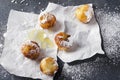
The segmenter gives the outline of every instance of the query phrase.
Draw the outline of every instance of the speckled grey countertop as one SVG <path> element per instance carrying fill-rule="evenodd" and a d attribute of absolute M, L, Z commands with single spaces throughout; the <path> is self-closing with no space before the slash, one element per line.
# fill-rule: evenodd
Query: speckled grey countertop
<path fill-rule="evenodd" d="M 69 63 L 69 65 L 64 64 L 66 65 L 63 68 L 64 63 L 59 59 L 58 58 L 58 62 L 60 66 L 60 68 L 54 79 L 57 80 L 120 80 L 120 13 L 120 0 L 0 0 L 0 53 L 2 53 L 3 46 L 2 45 L 4 42 L 3 34 L 6 30 L 6 25 L 9 13 L 11 9 L 14 9 L 20 11 L 28 12 L 32 12 L 38 14 L 39 14 L 41 10 L 44 10 L 48 3 L 48 2 L 52 2 L 60 4 L 64 6 L 70 5 L 69 6 L 73 5 L 77 5 L 85 3 L 93 3 L 96 16 L 96 18 L 100 26 L 102 41 L 102 47 L 105 52 L 106 52 L 105 55 L 100 55 L 98 54 L 88 59 L 80 61 L 75 61 L 71 63 Z M 0 66 L 0 80 L 33 80 L 29 78 L 26 78 L 20 77 L 10 74 L 1 67 L 3 66 Z"/>

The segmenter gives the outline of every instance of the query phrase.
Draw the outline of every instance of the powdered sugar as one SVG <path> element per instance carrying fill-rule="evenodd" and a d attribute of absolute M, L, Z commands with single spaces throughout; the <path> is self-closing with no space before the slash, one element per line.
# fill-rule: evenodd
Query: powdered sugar
<path fill-rule="evenodd" d="M 114 60 L 120 61 L 119 56 L 120 58 L 120 14 L 119 13 L 111 12 L 105 12 L 102 10 L 98 11 L 96 11 L 97 13 L 97 18 L 101 28 L 102 38 L 103 36 L 103 40 L 104 46 L 103 44 L 106 53 L 108 56 L 110 58 Z"/>
<path fill-rule="evenodd" d="M 94 61 L 90 61 L 90 59 L 86 62 L 87 61 L 83 62 L 85 61 L 81 62 L 79 60 L 79 63 L 77 64 L 72 65 L 64 64 L 64 69 L 63 67 L 61 78 L 62 76 L 65 77 L 61 79 L 65 80 L 93 80 L 91 79 L 96 80 L 110 80 L 105 78 L 109 76 L 106 76 L 106 74 L 107 74 L 111 71 L 108 69 L 111 69 L 111 66 L 108 65 L 107 60 L 103 59 L 105 58 L 98 58 L 100 57 L 96 58 Z M 103 78 L 101 78 L 102 75 Z M 59 80 L 61 80 L 60 78 Z"/>
<path fill-rule="evenodd" d="M 26 41 L 27 36 L 27 32 L 25 32 L 31 28 L 35 27 L 36 26 L 32 24 L 36 24 L 37 22 L 38 15 L 30 13 L 19 12 L 17 11 L 11 10 L 8 20 L 7 29 L 7 34 L 5 38 L 5 42 L 3 51 L 2 55 L 0 59 L 0 63 L 6 70 L 12 74 L 15 74 L 21 76 L 29 77 L 34 78 L 49 79 L 49 80 L 53 78 L 54 77 L 45 75 L 40 71 L 39 66 L 39 62 L 33 61 L 24 57 L 21 53 L 20 49 L 23 42 Z M 56 58 L 55 49 L 54 51 L 50 49 L 49 50 L 45 50 L 46 52 L 46 54 L 40 56 L 45 56 L 47 55 L 52 56 Z M 23 25 L 18 25 L 16 21 L 20 22 L 18 23 L 23 23 Z M 19 16 L 19 20 L 15 20 L 18 19 L 18 14 Z M 30 19 L 32 19 L 33 22 L 32 23 Z M 28 25 L 30 21 L 30 26 L 28 26 Z M 24 22 L 27 22 L 27 24 L 25 23 L 24 25 Z M 12 19 L 14 18 L 14 20 L 10 20 Z M 14 27 L 14 25 L 16 26 L 18 27 Z M 6 56 L 7 58 L 3 58 Z M 14 29 L 12 28 L 13 26 L 14 28 Z M 19 68 L 17 67 L 18 65 L 19 67 Z M 30 67 L 32 68 L 27 68 Z M 7 40 L 7 44 L 6 42 Z M 10 46 L 9 44 L 10 42 Z M 48 53 L 49 51 L 49 55 Z M 10 56 L 9 54 L 10 52 Z M 12 61 L 12 65 L 11 63 Z M 26 27 L 27 26 L 29 27 Z M 8 57 L 7 56 L 8 54 Z M 7 67 L 8 66 L 10 67 Z"/>
<path fill-rule="evenodd" d="M 22 3 L 26 0 L 21 0 L 20 3 Z"/>
<path fill-rule="evenodd" d="M 111 12 L 106 12 L 103 10 L 96 10 L 96 15 L 98 22 L 100 26 L 101 31 L 103 40 L 103 46 L 105 47 L 103 47 L 107 55 L 110 59 L 114 61 L 112 64 L 116 63 L 116 62 L 120 61 L 120 33 L 120 15 L 119 13 Z M 103 77 L 102 79 L 106 80 L 106 76 L 107 77 L 109 77 L 105 75 L 107 74 L 111 74 L 110 69 L 112 69 L 112 67 L 106 63 L 109 63 L 107 62 L 106 62 L 103 58 L 101 63 L 100 59 L 101 60 L 100 58 L 97 58 L 96 61 L 92 62 L 87 62 L 87 63 L 85 62 L 80 64 L 72 65 L 71 66 L 67 64 L 64 64 L 64 66 L 62 72 L 62 77 L 63 75 L 65 80 L 66 80 L 70 79 L 68 80 L 87 80 L 85 79 L 89 80 L 94 79 L 96 80 L 96 75 L 102 75 Z M 97 77 L 97 80 L 101 80 L 101 77 Z M 107 79 L 108 80 L 109 80 L 109 78 Z"/>
<path fill-rule="evenodd" d="M 11 4 L 12 3 L 16 0 L 11 0 Z"/>
<path fill-rule="evenodd" d="M 32 41 L 27 41 L 22 45 L 23 49 L 24 47 L 29 45 L 35 48 L 36 49 L 32 49 L 28 52 L 31 54 L 38 53 L 40 53 L 40 47 L 37 45 L 38 44 Z"/>
<path fill-rule="evenodd" d="M 66 41 L 61 41 L 60 45 L 63 46 L 68 47 L 68 48 L 72 46 L 72 42 Z"/>
<path fill-rule="evenodd" d="M 88 23 L 91 19 L 93 15 L 93 9 L 90 5 L 88 9 L 88 10 L 85 14 L 87 17 L 87 21 Z"/>
<path fill-rule="evenodd" d="M 41 22 L 39 23 L 44 23 L 48 21 L 52 20 L 53 16 L 52 14 L 48 13 L 41 13 L 40 16 L 41 17 L 42 15 L 43 19 L 39 21 Z"/>

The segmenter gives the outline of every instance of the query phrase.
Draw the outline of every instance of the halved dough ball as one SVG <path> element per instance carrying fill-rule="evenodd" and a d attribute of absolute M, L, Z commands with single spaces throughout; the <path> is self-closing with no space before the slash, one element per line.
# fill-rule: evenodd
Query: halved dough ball
<path fill-rule="evenodd" d="M 40 24 L 40 26 L 44 29 L 48 29 L 52 27 L 54 26 L 52 25 L 54 25 L 56 21 L 56 17 L 52 14 L 48 13 L 43 13 L 45 14 L 41 14 L 39 18 Z"/>
<path fill-rule="evenodd" d="M 59 32 L 61 33 L 56 34 L 55 39 L 55 41 L 57 45 L 59 50 L 66 50 L 70 48 L 70 46 L 68 42 L 69 42 L 68 37 L 69 39 L 70 35 L 63 32 Z"/>
<path fill-rule="evenodd" d="M 39 57 L 40 53 L 40 48 L 38 44 L 36 42 L 32 41 L 28 41 L 24 43 L 21 48 L 21 51 L 25 57 L 32 59 L 37 59 Z"/>
<path fill-rule="evenodd" d="M 90 5 L 86 4 L 84 5 L 82 5 L 77 8 L 75 12 L 75 15 L 77 19 L 84 23 L 88 23 L 92 18 L 93 14 L 93 9 Z"/>
<path fill-rule="evenodd" d="M 52 76 L 56 73 L 54 72 L 57 72 L 58 68 L 58 65 L 55 59 L 51 57 L 47 57 L 43 59 L 42 60 L 40 63 L 40 69 L 44 74 Z"/>

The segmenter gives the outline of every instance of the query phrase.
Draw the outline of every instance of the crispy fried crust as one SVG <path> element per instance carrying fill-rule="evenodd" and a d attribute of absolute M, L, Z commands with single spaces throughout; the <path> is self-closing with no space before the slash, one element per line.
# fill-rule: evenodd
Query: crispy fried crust
<path fill-rule="evenodd" d="M 48 29 L 54 26 L 55 22 L 56 22 L 56 18 L 53 14 L 47 13 L 45 14 L 40 16 L 39 21 L 40 19 L 40 26 L 44 29 Z M 48 18 L 49 16 L 49 20 Z"/>
<path fill-rule="evenodd" d="M 59 32 L 61 33 L 56 34 L 55 39 L 55 41 L 60 51 L 61 50 L 67 50 L 69 48 L 65 46 L 60 45 L 62 44 L 60 43 L 63 41 L 68 41 L 68 37 L 69 37 L 71 36 L 63 32 Z"/>
<path fill-rule="evenodd" d="M 85 4 L 87 5 L 82 5 L 77 8 L 75 12 L 75 15 L 77 19 L 84 23 L 85 23 L 89 22 L 87 20 L 87 16 L 85 14 L 88 10 L 89 9 L 89 5 Z"/>
<path fill-rule="evenodd" d="M 30 41 L 25 43 L 24 43 L 21 48 L 21 51 L 25 57 L 29 58 L 34 60 L 34 59 L 38 58 L 38 57 L 40 53 L 40 49 L 39 45 L 35 42 L 34 41 Z"/>
<path fill-rule="evenodd" d="M 47 57 L 43 59 L 42 60 L 40 63 L 40 69 L 44 74 L 48 75 L 53 76 L 58 69 L 58 65 L 55 59 L 54 61 L 54 58 L 48 57 Z"/>

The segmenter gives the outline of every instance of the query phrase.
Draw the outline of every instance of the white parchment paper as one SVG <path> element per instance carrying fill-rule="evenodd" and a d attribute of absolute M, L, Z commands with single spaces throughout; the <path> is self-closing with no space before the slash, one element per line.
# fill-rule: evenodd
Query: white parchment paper
<path fill-rule="evenodd" d="M 61 25 L 58 32 L 62 32 L 63 31 L 71 35 L 71 39 L 73 43 L 73 47 L 69 50 L 71 51 L 59 51 L 58 56 L 59 58 L 65 62 L 71 62 L 77 60 L 81 60 L 92 57 L 94 55 L 97 53 L 102 54 L 104 54 L 104 52 L 101 47 L 101 41 L 100 32 L 98 24 L 95 19 L 94 14 L 92 20 L 91 19 L 90 23 L 86 24 L 82 23 L 77 19 L 76 19 L 75 15 L 75 11 L 78 6 L 72 6 L 64 7 L 53 3 L 49 3 L 48 8 L 47 6 L 46 12 L 50 12 L 54 14 L 57 18 L 58 24 L 61 23 Z M 92 6 L 92 4 L 88 4 L 91 6 Z M 58 26 L 57 24 L 56 27 Z"/>
<path fill-rule="evenodd" d="M 27 32 L 35 28 L 36 28 L 38 17 L 38 15 L 30 13 L 26 13 L 13 10 L 11 10 L 9 15 L 7 27 L 7 32 L 5 34 L 5 42 L 3 51 L 0 61 L 1 64 L 6 70 L 12 74 L 14 74 L 19 76 L 35 78 L 35 79 L 37 78 L 45 80 L 53 80 L 53 77 L 52 76 L 48 76 L 44 74 L 40 71 L 39 64 L 40 66 L 40 60 L 42 59 L 38 59 L 34 61 L 24 57 L 20 50 L 21 48 L 22 43 L 26 41 L 27 36 Z M 56 49 L 48 49 L 43 51 L 41 51 L 45 53 L 40 55 L 40 56 L 45 57 L 50 56 L 56 59 Z"/>
<path fill-rule="evenodd" d="M 91 22 L 87 24 L 84 24 L 80 22 L 75 18 L 74 13 L 74 12 L 77 7 L 78 6 L 72 6 L 64 7 L 53 3 L 49 3 L 45 11 L 45 12 L 49 12 L 54 14 L 56 17 L 57 21 L 53 29 L 51 29 L 51 31 L 44 30 L 48 33 L 48 36 L 54 39 L 54 36 L 59 32 L 65 32 L 71 35 L 71 39 L 74 45 L 70 52 L 59 51 L 58 53 L 58 57 L 65 62 L 71 62 L 75 60 L 82 60 L 91 57 L 97 53 L 103 54 L 104 53 L 102 49 L 101 48 L 101 40 L 99 31 L 99 27 L 94 17 Z M 7 27 L 7 32 L 5 36 L 5 42 L 3 52 L 1 57 L 0 60 L 1 65 L 9 72 L 16 75 L 21 76 L 35 78 L 37 78 L 45 80 L 51 80 L 54 78 L 49 76 L 43 74 L 39 69 L 39 59 L 38 61 L 34 61 L 26 58 L 21 54 L 20 49 L 21 46 L 20 46 L 26 39 L 25 40 L 27 30 L 36 27 L 38 28 L 38 15 L 30 13 L 21 12 L 13 10 L 11 10 L 9 15 Z M 45 56 L 50 56 L 55 58 L 56 59 L 57 52 L 56 47 L 55 49 L 45 50 Z M 50 54 L 47 54 L 48 53 Z"/>

